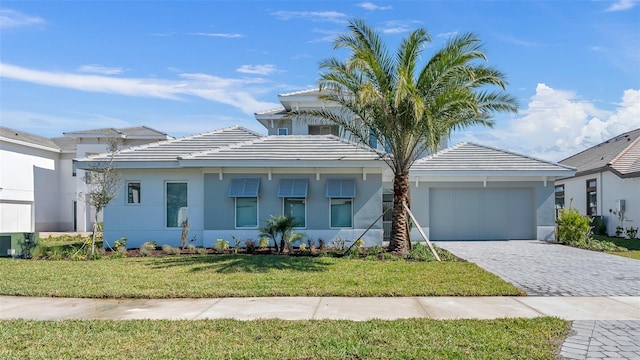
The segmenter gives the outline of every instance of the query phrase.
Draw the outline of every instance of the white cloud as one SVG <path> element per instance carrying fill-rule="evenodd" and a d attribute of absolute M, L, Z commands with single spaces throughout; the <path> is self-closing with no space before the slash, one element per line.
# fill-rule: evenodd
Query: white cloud
<path fill-rule="evenodd" d="M 265 81 L 261 79 L 251 78 L 236 79 L 230 78 L 223 78 L 211 75 L 198 73 L 180 73 L 178 79 L 138 78 L 118 78 L 96 75 L 83 75 L 69 73 L 34 70 L 8 64 L 0 63 L 0 77 L 23 81 L 41 85 L 73 89 L 81 91 L 115 94 L 138 97 L 146 97 L 176 100 L 184 100 L 188 97 L 196 97 L 233 106 L 248 114 L 252 114 L 257 111 L 275 107 L 280 104 L 258 101 L 254 96 L 265 91 L 256 85 L 263 85 Z"/>
<path fill-rule="evenodd" d="M 109 67 L 97 64 L 90 64 L 88 65 L 83 65 L 77 68 L 76 71 L 83 72 L 99 74 L 106 75 L 117 75 L 122 73 L 124 70 L 120 67 Z"/>
<path fill-rule="evenodd" d="M 277 71 L 275 65 L 269 64 L 265 64 L 263 65 L 243 65 L 239 67 L 236 71 L 241 73 L 261 75 L 268 75 L 273 73 Z"/>
<path fill-rule="evenodd" d="M 393 8 L 392 6 L 383 6 L 377 5 L 371 2 L 364 2 L 357 4 L 357 5 L 365 9 L 370 11 L 381 10 L 389 10 Z"/>
<path fill-rule="evenodd" d="M 27 15 L 14 10 L 8 9 L 0 9 L 0 27 L 5 29 L 12 28 L 23 27 L 33 25 L 42 24 L 46 21 L 40 17 Z"/>
<path fill-rule="evenodd" d="M 619 0 L 606 9 L 605 11 L 609 12 L 622 11 L 628 10 L 634 7 L 635 6 L 637 1 L 631 0 Z"/>
<path fill-rule="evenodd" d="M 444 38 L 448 39 L 454 37 L 458 35 L 458 32 L 456 31 L 449 31 L 451 32 L 440 33 L 435 36 L 439 38 Z"/>
<path fill-rule="evenodd" d="M 190 35 L 202 36 L 209 37 L 232 38 L 239 38 L 244 37 L 244 35 L 235 33 L 212 33 L 198 32 L 196 33 L 190 33 Z"/>
<path fill-rule="evenodd" d="M 334 11 L 275 11 L 270 14 L 274 16 L 280 20 L 290 20 L 296 18 L 310 19 L 313 21 L 320 21 L 340 23 L 346 23 L 347 15 L 343 13 Z"/>
<path fill-rule="evenodd" d="M 420 22 L 418 21 L 387 21 L 382 28 L 382 32 L 388 34 L 395 34 L 409 32 L 414 30 Z"/>
<path fill-rule="evenodd" d="M 625 91 L 621 101 L 613 112 L 600 110 L 592 103 L 579 99 L 573 92 L 554 89 L 544 84 L 538 84 L 534 95 L 520 115 L 510 120 L 502 129 L 490 130 L 482 130 L 462 134 L 457 141 L 475 141 L 544 159 L 558 161 L 611 138 L 617 135 L 640 127 L 640 89 L 630 89 Z"/>

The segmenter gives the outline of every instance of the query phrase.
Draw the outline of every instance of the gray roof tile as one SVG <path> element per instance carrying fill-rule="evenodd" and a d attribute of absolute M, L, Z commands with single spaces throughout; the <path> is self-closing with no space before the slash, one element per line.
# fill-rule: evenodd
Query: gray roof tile
<path fill-rule="evenodd" d="M 367 148 L 332 135 L 290 135 L 288 136 L 269 136 L 247 142 L 239 143 L 226 147 L 187 156 L 183 160 L 228 160 L 241 161 L 245 160 L 258 161 L 287 161 L 291 160 L 310 161 L 354 161 L 379 160 L 381 155 Z"/>
<path fill-rule="evenodd" d="M 66 136 L 75 137 L 80 137 L 87 136 L 91 137 L 109 135 L 109 136 L 116 135 L 135 137 L 137 136 L 152 137 L 156 137 L 160 139 L 167 137 L 167 134 L 151 128 L 146 126 L 135 126 L 137 127 L 115 128 L 106 128 L 86 130 L 78 131 L 66 132 L 62 133 Z"/>
<path fill-rule="evenodd" d="M 58 150 L 61 148 L 51 139 L 43 137 L 33 134 L 22 131 L 0 126 L 0 136 L 36 145 L 47 147 Z"/>
<path fill-rule="evenodd" d="M 617 173 L 621 176 L 640 176 L 640 128 L 619 135 L 615 137 L 572 156 L 560 161 L 561 164 L 572 166 L 577 168 L 576 176 L 607 170 L 611 170 Z"/>
<path fill-rule="evenodd" d="M 416 161 L 411 168 L 411 173 L 421 173 L 430 174 L 446 172 L 448 173 L 463 172 L 482 172 L 486 173 L 495 172 L 516 172 L 523 173 L 530 172 L 534 173 L 551 172 L 566 172 L 569 176 L 574 170 L 570 167 L 512 152 L 483 145 L 467 142 L 463 142 Z"/>
<path fill-rule="evenodd" d="M 116 155 L 115 160 L 120 162 L 137 161 L 149 162 L 158 161 L 177 161 L 179 157 L 195 153 L 227 146 L 239 142 L 243 142 L 256 139 L 264 136 L 240 126 L 235 126 L 201 134 L 138 146 L 122 150 Z M 78 160 L 81 162 L 86 161 L 104 161 L 109 159 L 105 153 Z"/>

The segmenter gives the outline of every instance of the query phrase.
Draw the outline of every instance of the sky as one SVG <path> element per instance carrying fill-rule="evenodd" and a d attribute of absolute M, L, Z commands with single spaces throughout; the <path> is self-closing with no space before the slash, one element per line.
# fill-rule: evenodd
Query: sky
<path fill-rule="evenodd" d="M 454 132 L 449 144 L 471 141 L 555 162 L 620 134 L 640 127 L 640 4 L 637 0 L 509 1 L 175 1 L 2 1 L 0 5 L 0 125 L 48 137 L 62 136 L 63 132 L 109 127 L 148 126 L 177 137 L 238 125 L 266 134 L 266 130 L 256 121 L 253 113 L 280 107 L 277 95 L 316 87 L 321 59 L 336 56 L 344 59 L 346 52 L 333 50 L 333 37 L 347 31 L 348 20 L 359 18 L 378 31 L 392 53 L 410 31 L 423 26 L 433 39 L 424 49 L 420 60 L 425 62 L 453 36 L 473 31 L 483 42 L 488 64 L 505 73 L 509 84 L 505 90 L 519 100 L 518 114 L 496 114 L 494 128 L 474 127 Z"/>

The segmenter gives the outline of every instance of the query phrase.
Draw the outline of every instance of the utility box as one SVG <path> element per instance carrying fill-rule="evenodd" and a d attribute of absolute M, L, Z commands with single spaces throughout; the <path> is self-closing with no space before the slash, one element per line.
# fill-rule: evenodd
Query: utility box
<path fill-rule="evenodd" d="M 0 257 L 31 257 L 31 251 L 37 246 L 39 238 L 37 233 L 26 233 L 17 232 L 13 233 L 0 233 Z"/>
<path fill-rule="evenodd" d="M 626 201 L 623 199 L 619 199 L 621 200 L 616 200 L 616 212 L 619 213 L 623 213 L 627 210 L 625 209 L 626 205 Z"/>

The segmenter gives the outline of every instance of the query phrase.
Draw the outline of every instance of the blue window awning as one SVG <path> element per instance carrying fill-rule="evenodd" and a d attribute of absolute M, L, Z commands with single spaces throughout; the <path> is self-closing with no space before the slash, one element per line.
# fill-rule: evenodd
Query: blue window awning
<path fill-rule="evenodd" d="M 283 198 L 306 198 L 308 190 L 308 178 L 290 178 L 288 179 L 280 179 L 279 184 L 277 196 Z"/>
<path fill-rule="evenodd" d="M 258 195 L 260 180 L 260 178 L 233 178 L 230 185 L 228 195 L 230 197 L 257 197 Z"/>
<path fill-rule="evenodd" d="M 326 198 L 355 198 L 355 179 L 327 179 Z"/>

